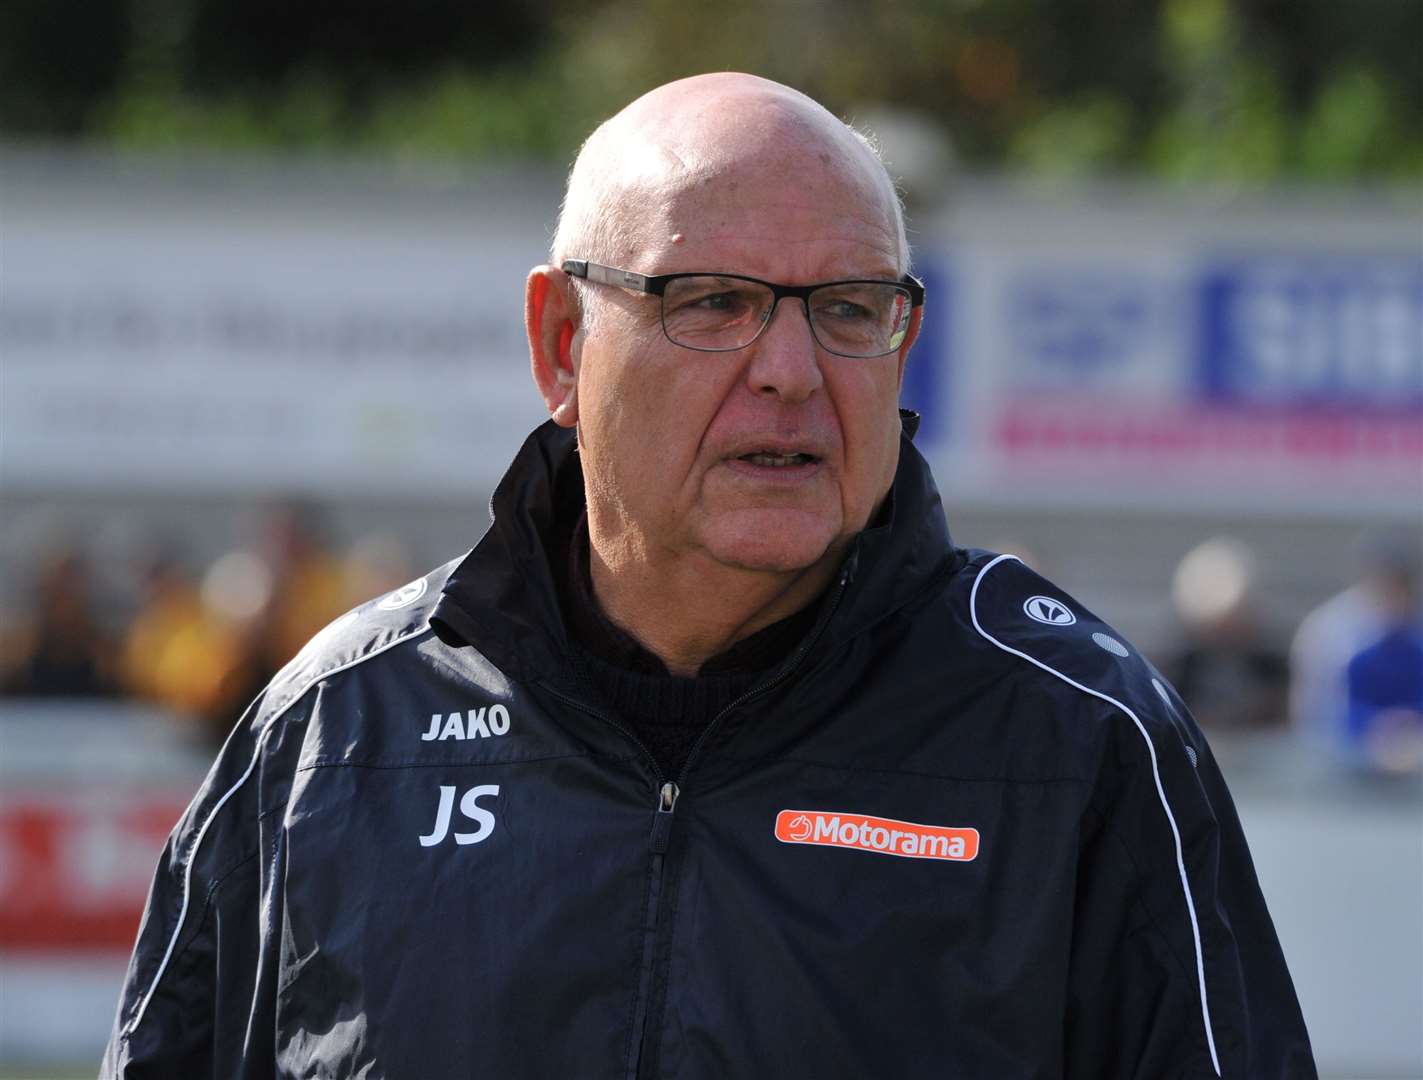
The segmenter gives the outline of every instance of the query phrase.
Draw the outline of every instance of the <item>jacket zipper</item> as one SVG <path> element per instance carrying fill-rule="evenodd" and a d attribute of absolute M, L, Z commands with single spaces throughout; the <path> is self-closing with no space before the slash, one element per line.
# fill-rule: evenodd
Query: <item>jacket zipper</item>
<path fill-rule="evenodd" d="M 659 789 L 657 809 L 654 818 L 651 845 L 652 852 L 649 882 L 642 929 L 643 940 L 639 971 L 639 981 L 626 1065 L 628 1080 L 636 1080 L 640 1063 L 642 1043 L 651 994 L 654 963 L 662 895 L 664 890 L 664 866 L 674 809 L 680 790 L 674 781 L 664 781 Z"/>
<path fill-rule="evenodd" d="M 628 728 L 610 715 L 545 683 L 543 689 L 560 701 L 615 728 L 636 745 L 651 766 L 656 780 L 656 799 L 649 845 L 651 860 L 641 931 L 643 937 L 632 1025 L 630 1032 L 626 1068 L 627 1080 L 635 1080 L 639 1063 L 644 1028 L 650 995 L 657 926 L 663 889 L 663 867 L 671 831 L 672 817 L 680 790 L 676 783 L 664 777 L 655 758 L 640 739 Z"/>
<path fill-rule="evenodd" d="M 663 868 L 671 830 L 672 816 L 680 789 L 676 783 L 667 780 L 663 785 L 653 833 L 654 884 L 645 922 L 644 964 L 634 1025 L 636 1039 L 628 1065 L 627 1080 L 638 1080 L 651 1034 L 648 1023 L 658 938 L 658 907 L 664 887 Z M 749 701 L 767 693 L 784 683 L 795 672 L 819 639 L 838 606 L 857 564 L 857 553 L 852 552 L 842 568 L 833 593 L 817 622 L 789 660 L 784 663 L 769 680 L 749 690 L 722 709 L 699 735 L 689 752 L 681 774 L 684 783 L 705 742 L 725 717 Z"/>
<path fill-rule="evenodd" d="M 586 703 L 563 693 L 548 684 L 543 684 L 546 691 L 564 703 L 613 726 L 634 743 L 650 763 L 657 782 L 657 796 L 650 840 L 651 863 L 643 923 L 643 943 L 626 1074 L 627 1080 L 638 1080 L 648 1034 L 647 1025 L 653 982 L 656 949 L 664 888 L 664 870 L 675 808 L 681 789 L 677 783 L 664 777 L 653 755 L 636 735 L 613 717 Z M 852 551 L 841 570 L 833 594 L 815 625 L 791 657 L 768 681 L 752 688 L 723 708 L 700 734 L 690 750 L 682 771 L 683 782 L 707 739 L 725 717 L 749 701 L 778 687 L 794 673 L 817 642 L 837 609 L 858 562 L 857 553 Z"/>

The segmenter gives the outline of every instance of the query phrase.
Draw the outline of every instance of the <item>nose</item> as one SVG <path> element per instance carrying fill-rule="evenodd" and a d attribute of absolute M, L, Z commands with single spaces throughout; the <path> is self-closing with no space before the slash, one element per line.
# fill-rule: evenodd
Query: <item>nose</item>
<path fill-rule="evenodd" d="M 768 315 L 768 324 L 749 349 L 750 355 L 746 375 L 749 388 L 758 395 L 776 397 L 787 403 L 799 403 L 809 398 L 823 383 L 816 342 L 810 327 L 804 302 L 793 297 L 783 297 L 782 302 L 789 301 L 793 314 L 777 320 L 780 305 Z"/>

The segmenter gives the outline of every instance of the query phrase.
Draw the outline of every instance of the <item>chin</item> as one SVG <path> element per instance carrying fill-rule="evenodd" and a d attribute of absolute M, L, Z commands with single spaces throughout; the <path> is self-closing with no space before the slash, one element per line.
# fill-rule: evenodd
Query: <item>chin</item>
<path fill-rule="evenodd" d="M 790 573 L 810 568 L 823 560 L 839 535 L 839 529 L 815 515 L 783 511 L 750 511 L 728 516 L 733 519 L 721 521 L 705 539 L 705 547 L 712 557 L 724 565 L 761 572 Z"/>

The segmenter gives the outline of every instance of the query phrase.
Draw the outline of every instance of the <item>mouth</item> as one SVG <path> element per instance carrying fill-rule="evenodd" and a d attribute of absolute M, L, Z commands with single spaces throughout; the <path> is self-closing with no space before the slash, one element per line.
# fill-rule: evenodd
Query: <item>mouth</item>
<path fill-rule="evenodd" d="M 801 452 L 783 453 L 770 450 L 758 450 L 740 455 L 735 459 L 759 467 L 780 469 L 817 464 L 821 459 L 815 455 Z"/>

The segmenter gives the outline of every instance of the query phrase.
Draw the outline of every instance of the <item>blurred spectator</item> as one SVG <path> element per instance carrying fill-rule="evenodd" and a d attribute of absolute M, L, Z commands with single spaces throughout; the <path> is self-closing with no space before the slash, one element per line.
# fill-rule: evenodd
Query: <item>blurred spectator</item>
<path fill-rule="evenodd" d="M 348 607 L 347 567 L 326 545 L 314 510 L 298 504 L 281 504 L 267 511 L 260 522 L 257 550 L 236 549 L 221 556 L 208 568 L 197 591 L 174 579 L 161 582 L 148 613 L 135 622 L 131 643 L 137 667 L 145 669 L 156 700 L 196 723 L 199 734 L 215 743 L 224 739 L 238 718 L 276 672 L 318 631 Z"/>
<path fill-rule="evenodd" d="M 1369 765 L 1387 772 L 1418 772 L 1423 764 L 1423 634 L 1416 625 L 1399 625 L 1390 628 L 1381 639 L 1357 654 L 1346 669 L 1349 695 L 1349 737 L 1362 745 Z"/>
<path fill-rule="evenodd" d="M 349 607 L 345 571 L 341 560 L 327 546 L 317 512 L 307 504 L 287 503 L 270 509 L 261 527 L 262 537 L 259 555 L 270 569 L 269 607 L 260 615 L 260 663 L 273 675 L 305 645 L 308 640 Z"/>
<path fill-rule="evenodd" d="M 1173 601 L 1185 629 L 1186 641 L 1174 661 L 1168 664 L 1170 677 L 1201 725 L 1216 729 L 1256 730 L 1284 723 L 1286 706 L 1287 666 L 1283 653 L 1265 638 L 1253 603 L 1254 556 L 1240 541 L 1222 537 L 1203 542 L 1182 558 L 1173 578 Z"/>
<path fill-rule="evenodd" d="M 1362 570 L 1359 581 L 1319 606 L 1300 623 L 1291 650 L 1291 716 L 1299 730 L 1331 745 L 1353 763 L 1389 771 L 1418 771 L 1423 750 L 1423 609 L 1419 596 L 1419 537 L 1403 530 L 1369 536 L 1362 546 Z"/>
<path fill-rule="evenodd" d="M 1347 732 L 1350 743 L 1361 749 L 1368 765 L 1386 772 L 1418 772 L 1423 766 L 1423 606 L 1420 602 L 1418 550 L 1401 536 L 1379 547 L 1393 549 L 1390 557 L 1377 557 L 1364 583 L 1376 607 L 1380 623 L 1379 632 L 1350 658 L 1345 670 L 1347 709 Z"/>
<path fill-rule="evenodd" d="M 85 556 L 72 546 L 60 545 L 43 562 L 36 579 L 31 609 L 7 635 L 0 661 L 0 692 L 15 696 L 107 697 L 116 695 L 119 688 L 114 674 L 114 644 L 100 627 L 95 615 L 91 569 Z"/>
<path fill-rule="evenodd" d="M 264 656 L 263 630 L 272 600 L 272 573 L 265 561 L 253 553 L 237 549 L 215 559 L 202 578 L 197 616 L 184 622 L 165 643 L 154 667 L 158 698 L 166 706 L 197 723 L 199 734 L 215 743 L 220 742 L 273 673 Z"/>
<path fill-rule="evenodd" d="M 1337 593 L 1309 613 L 1300 623 L 1290 648 L 1290 721 L 1298 732 L 1318 742 L 1334 744 L 1343 728 L 1348 709 L 1345 669 L 1353 655 L 1378 637 L 1382 630 L 1382 622 L 1368 587 L 1360 582 Z"/>
<path fill-rule="evenodd" d="M 172 693 L 167 683 L 166 658 L 171 647 L 203 619 L 203 611 L 196 585 L 175 555 L 170 552 L 157 552 L 142 573 L 143 595 L 137 612 L 129 623 L 121 643 L 119 667 L 124 687 L 134 698 L 165 703 Z"/>
<path fill-rule="evenodd" d="M 266 683 L 315 634 L 345 610 L 403 585 L 413 574 L 407 552 L 399 540 L 385 534 L 366 535 L 341 554 L 327 545 L 318 515 L 310 506 L 285 502 L 262 512 L 255 548 L 230 550 L 213 561 L 198 582 L 175 550 L 157 550 L 138 560 L 139 595 L 120 607 L 138 607 L 130 619 L 115 606 L 116 596 L 109 596 L 109 625 L 124 628 L 114 635 L 105 633 L 95 605 L 95 576 L 89 560 L 68 545 L 45 538 L 52 553 L 35 575 L 32 610 L 0 626 L 0 692 L 10 695 L 81 697 L 124 695 L 170 709 L 206 741 L 220 742 Z"/>

